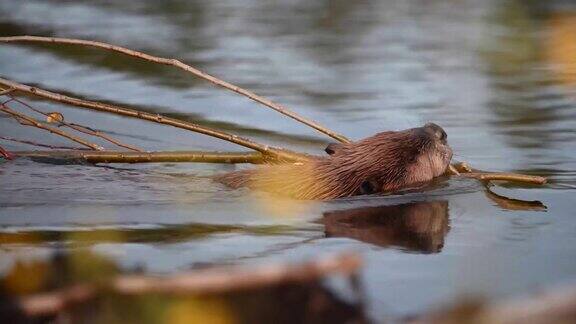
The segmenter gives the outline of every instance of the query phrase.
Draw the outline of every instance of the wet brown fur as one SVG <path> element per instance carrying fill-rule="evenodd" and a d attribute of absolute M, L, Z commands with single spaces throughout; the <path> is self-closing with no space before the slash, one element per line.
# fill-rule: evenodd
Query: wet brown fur
<path fill-rule="evenodd" d="M 255 169 L 239 171 L 217 176 L 216 180 L 234 188 L 245 187 L 274 193 L 299 199 L 312 199 L 325 200 L 362 194 L 390 192 L 418 185 L 444 173 L 452 156 L 452 152 L 446 142 L 446 134 L 439 126 L 429 123 L 422 127 L 398 131 L 383 132 L 354 143 L 330 145 L 327 150 L 329 157 L 318 157 L 310 162 L 262 167 Z"/>

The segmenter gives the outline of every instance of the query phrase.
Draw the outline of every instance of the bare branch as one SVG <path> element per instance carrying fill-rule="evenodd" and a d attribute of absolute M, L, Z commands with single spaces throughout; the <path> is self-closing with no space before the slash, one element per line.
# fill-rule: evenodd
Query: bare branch
<path fill-rule="evenodd" d="M 309 126 L 341 142 L 347 143 L 350 142 L 346 137 L 328 129 L 311 120 L 305 118 L 293 112 L 281 105 L 242 88 L 217 78 L 175 59 L 164 58 L 151 55 L 130 49 L 101 42 L 76 39 L 47 37 L 31 36 L 14 36 L 12 37 L 0 37 L 0 42 L 36 42 L 78 45 L 95 47 L 117 52 L 130 56 L 156 63 L 173 66 L 197 76 L 214 84 L 232 91 L 247 97 L 252 100 L 271 108 L 304 124 Z"/>
<path fill-rule="evenodd" d="M 0 146 L 0 156 L 5 158 L 9 160 L 12 160 L 14 157 L 14 155 L 6 150 Z"/>
<path fill-rule="evenodd" d="M 59 102 L 71 105 L 115 114 L 154 122 L 192 131 L 218 138 L 258 151 L 272 159 L 280 161 L 301 161 L 310 159 L 307 155 L 258 143 L 248 139 L 216 130 L 189 122 L 156 114 L 149 113 L 118 106 L 66 96 L 61 94 L 22 84 L 12 81 L 0 78 L 0 84 L 10 87 L 29 94 Z"/>
<path fill-rule="evenodd" d="M 460 172 L 456 169 L 454 165 L 450 164 L 449 163 L 448 168 L 446 171 L 447 174 L 452 175 L 460 175 Z"/>
<path fill-rule="evenodd" d="M 466 173 L 473 172 L 473 170 L 469 163 L 465 162 L 458 162 L 451 164 L 451 166 L 457 172 L 462 173 Z"/>
<path fill-rule="evenodd" d="M 265 157 L 261 153 L 255 152 L 214 152 L 192 151 L 173 151 L 151 152 L 137 152 L 127 151 L 123 152 L 111 151 L 82 151 L 76 150 L 74 151 L 17 151 L 12 153 L 17 157 L 42 158 L 81 161 L 89 163 L 170 163 L 182 162 L 217 163 L 230 163 L 228 164 L 242 163 L 261 164 L 267 161 Z"/>
<path fill-rule="evenodd" d="M 507 181 L 525 183 L 537 184 L 541 185 L 546 183 L 548 181 L 545 177 L 511 173 L 489 172 L 476 169 L 472 168 L 467 162 L 459 162 L 451 165 L 450 173 L 454 176 L 456 171 L 459 176 L 465 177 L 472 178 L 482 181 Z"/>
<path fill-rule="evenodd" d="M 88 127 L 84 126 L 74 123 L 69 123 L 64 119 L 60 121 L 59 120 L 59 124 L 75 130 L 82 133 L 89 135 L 95 136 L 103 139 L 120 147 L 126 148 L 138 152 L 142 152 L 142 150 L 134 146 L 127 144 L 121 142 L 101 132 Z M 43 115 L 49 118 L 52 116 L 51 113 L 46 113 L 33 107 L 27 103 L 11 95 L 7 95 L 13 101 L 15 101 L 33 111 Z"/>
<path fill-rule="evenodd" d="M 547 179 L 545 177 L 528 175 L 511 173 L 487 172 L 473 172 L 469 173 L 461 173 L 460 175 L 464 177 L 473 178 L 482 181 L 509 181 L 514 182 L 529 183 L 541 185 L 546 183 Z"/>
<path fill-rule="evenodd" d="M 92 129 L 88 127 L 73 123 L 68 123 L 64 121 L 60 123 L 66 126 L 79 132 L 98 137 L 103 139 L 118 146 L 137 152 L 144 152 L 141 149 L 131 145 L 123 143 L 99 131 Z"/>
<path fill-rule="evenodd" d="M 49 131 L 49 132 L 66 138 L 70 140 L 78 143 L 82 145 L 90 148 L 94 150 L 103 150 L 103 148 L 96 144 L 91 143 L 85 140 L 72 135 L 57 128 L 51 127 L 38 122 L 33 118 L 21 113 L 17 112 L 2 104 L 0 107 L 0 111 L 8 114 L 12 116 L 17 120 L 23 125 L 30 126 Z"/>
<path fill-rule="evenodd" d="M 86 148 L 82 148 L 63 146 L 58 146 L 40 143 L 34 142 L 32 141 L 13 138 L 10 137 L 0 136 L 0 139 L 3 140 L 9 141 L 26 144 L 35 146 L 48 148 L 53 149 L 75 150 L 87 150 Z"/>
<path fill-rule="evenodd" d="M 6 95 L 11 93 L 12 92 L 16 90 L 12 88 L 7 88 L 9 89 L 4 89 L 0 90 L 0 96 Z"/>

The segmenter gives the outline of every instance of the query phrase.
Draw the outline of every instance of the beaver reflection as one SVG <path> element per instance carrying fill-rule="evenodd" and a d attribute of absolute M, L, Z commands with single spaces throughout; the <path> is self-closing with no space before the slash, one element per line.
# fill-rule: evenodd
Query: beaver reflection
<path fill-rule="evenodd" d="M 434 202 L 418 202 L 389 206 L 370 207 L 327 212 L 323 214 L 323 219 L 318 222 L 325 224 L 325 231 L 326 237 L 347 237 L 383 247 L 390 246 L 398 246 L 413 251 L 424 253 L 439 253 L 444 245 L 444 239 L 449 230 L 448 207 L 448 201 L 436 201 Z"/>

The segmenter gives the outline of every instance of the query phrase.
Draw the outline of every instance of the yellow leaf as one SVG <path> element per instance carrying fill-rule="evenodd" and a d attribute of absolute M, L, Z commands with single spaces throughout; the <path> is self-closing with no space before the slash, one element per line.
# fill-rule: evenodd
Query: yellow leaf
<path fill-rule="evenodd" d="M 61 113 L 57 112 L 52 112 L 48 114 L 46 120 L 49 123 L 61 123 L 64 121 L 64 117 Z"/>

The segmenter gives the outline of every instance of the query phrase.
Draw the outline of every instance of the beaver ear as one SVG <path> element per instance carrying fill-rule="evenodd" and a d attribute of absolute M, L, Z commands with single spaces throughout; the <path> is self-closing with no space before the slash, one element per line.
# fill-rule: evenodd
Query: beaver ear
<path fill-rule="evenodd" d="M 332 155 L 336 153 L 341 149 L 342 149 L 343 145 L 338 143 L 331 143 L 325 148 L 325 152 L 330 155 Z"/>

